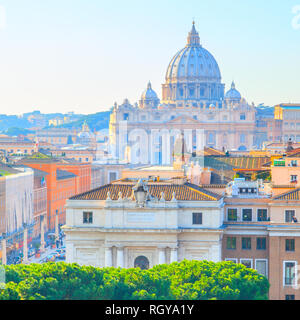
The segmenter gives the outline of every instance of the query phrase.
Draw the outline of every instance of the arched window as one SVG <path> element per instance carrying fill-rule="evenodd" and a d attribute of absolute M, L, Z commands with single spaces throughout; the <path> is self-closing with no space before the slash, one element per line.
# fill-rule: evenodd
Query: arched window
<path fill-rule="evenodd" d="M 138 267 L 142 270 L 150 269 L 149 268 L 149 259 L 148 261 L 147 257 L 143 256 L 139 256 L 135 259 L 134 263 L 134 267 L 136 268 Z"/>

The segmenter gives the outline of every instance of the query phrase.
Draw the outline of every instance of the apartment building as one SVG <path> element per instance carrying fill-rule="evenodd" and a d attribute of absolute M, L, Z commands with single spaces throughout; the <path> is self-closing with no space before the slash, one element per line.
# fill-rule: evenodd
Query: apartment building
<path fill-rule="evenodd" d="M 244 264 L 248 267 L 253 268 L 268 277 L 270 284 L 269 298 L 277 300 L 294 299 L 300 299 L 300 293 L 297 286 L 300 282 L 297 278 L 298 266 L 300 262 L 300 224 L 297 223 L 300 221 L 300 189 L 295 189 L 279 195 L 273 196 L 271 186 L 257 182 L 249 182 L 238 180 L 231 183 L 226 191 L 224 211 L 224 224 L 225 228 L 224 232 L 222 248 L 222 259 Z"/>
<path fill-rule="evenodd" d="M 65 204 L 67 199 L 79 193 L 87 192 L 91 186 L 91 165 L 70 161 L 57 159 L 46 155 L 37 153 L 30 157 L 22 159 L 19 163 L 20 163 L 34 169 L 36 169 L 44 172 L 48 174 L 44 177 L 47 187 L 47 229 L 52 230 L 55 228 L 56 219 L 56 215 L 58 215 L 58 223 L 62 225 L 65 223 Z"/>

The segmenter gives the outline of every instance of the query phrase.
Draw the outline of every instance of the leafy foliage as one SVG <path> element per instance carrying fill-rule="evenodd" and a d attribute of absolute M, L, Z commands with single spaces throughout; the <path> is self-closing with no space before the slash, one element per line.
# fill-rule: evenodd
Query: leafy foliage
<path fill-rule="evenodd" d="M 149 270 L 112 268 L 97 268 L 90 266 L 80 266 L 76 264 L 68 264 L 64 262 L 55 263 L 51 262 L 43 264 L 17 265 L 5 266 L 6 272 L 6 289 L 0 291 L 0 300 L 92 300 L 108 300 L 112 299 L 119 300 L 149 300 L 162 299 L 199 300 L 213 299 L 224 300 L 242 300 L 267 299 L 269 284 L 267 279 L 253 270 L 232 262 L 221 262 L 217 263 L 205 261 L 189 261 L 185 260 L 179 263 L 175 262 L 168 265 L 158 265 Z"/>

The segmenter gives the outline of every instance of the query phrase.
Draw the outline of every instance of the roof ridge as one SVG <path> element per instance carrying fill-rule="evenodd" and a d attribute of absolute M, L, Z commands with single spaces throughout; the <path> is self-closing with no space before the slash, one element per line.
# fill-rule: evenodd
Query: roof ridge
<path fill-rule="evenodd" d="M 219 200 L 220 196 L 221 195 L 216 194 L 205 189 L 193 184 L 187 182 L 187 183 L 183 184 L 185 185 L 191 189 L 199 193 L 209 197 L 214 200 Z M 199 190 L 200 189 L 202 190 Z M 206 192 L 203 192 L 204 191 Z"/>

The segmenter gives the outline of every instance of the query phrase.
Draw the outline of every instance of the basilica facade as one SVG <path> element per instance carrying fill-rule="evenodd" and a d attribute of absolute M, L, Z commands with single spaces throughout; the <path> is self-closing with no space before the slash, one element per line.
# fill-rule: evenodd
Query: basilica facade
<path fill-rule="evenodd" d="M 255 124 L 255 108 L 253 104 L 249 105 L 236 88 L 235 83 L 231 83 L 231 87 L 225 94 L 225 86 L 222 82 L 220 69 L 213 55 L 201 45 L 199 35 L 193 22 L 192 30 L 188 33 L 186 46 L 177 52 L 168 65 L 165 78 L 165 82 L 162 86 L 162 97 L 161 101 L 149 82 L 146 89 L 142 94 L 139 103 L 131 104 L 127 99 L 120 105 L 115 104 L 111 115 L 109 128 L 110 142 L 112 153 L 118 160 L 127 158 L 132 162 L 158 164 L 172 164 L 172 151 L 176 137 L 179 133 L 184 133 L 189 152 L 195 152 L 202 146 L 212 147 L 222 150 L 249 150 L 254 146 Z M 133 147 L 140 141 L 140 151 Z M 167 153 L 163 154 L 167 149 Z"/>

